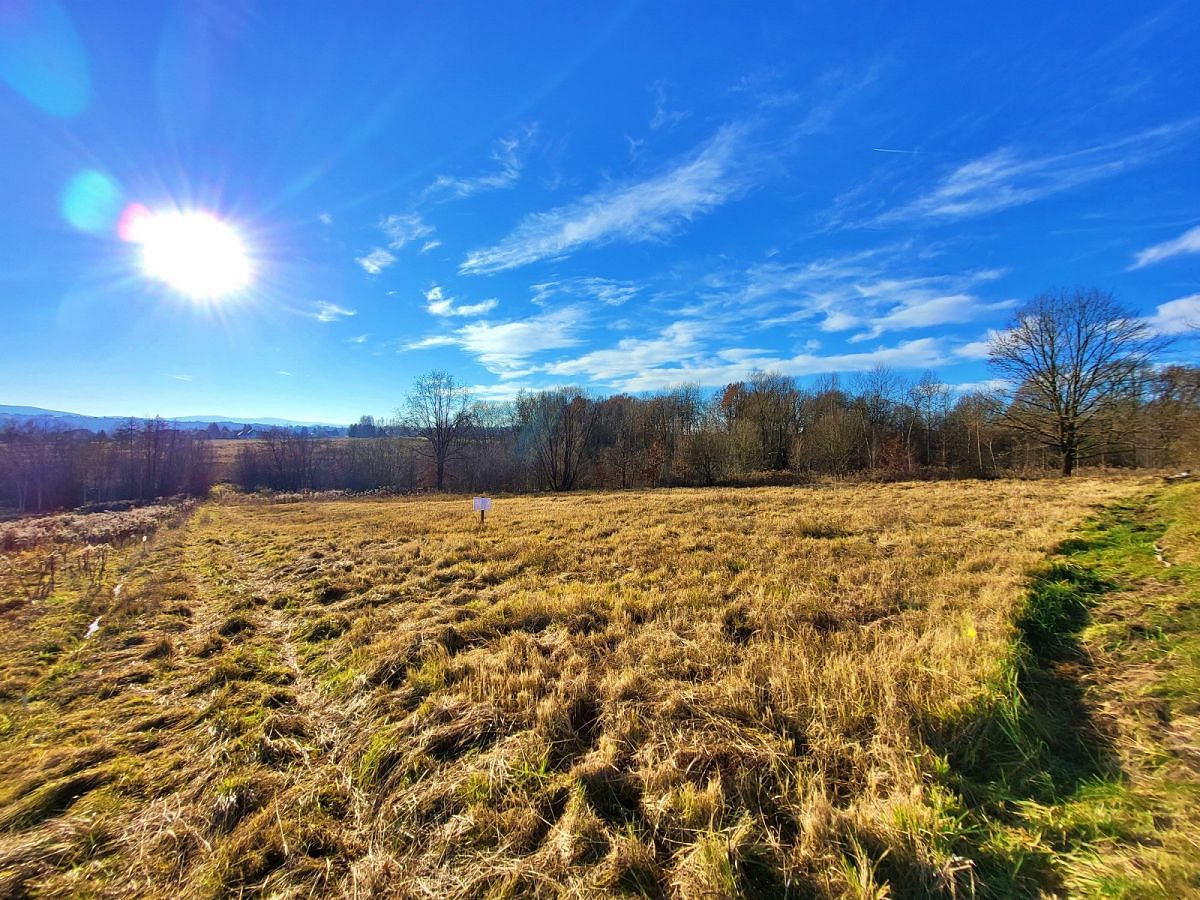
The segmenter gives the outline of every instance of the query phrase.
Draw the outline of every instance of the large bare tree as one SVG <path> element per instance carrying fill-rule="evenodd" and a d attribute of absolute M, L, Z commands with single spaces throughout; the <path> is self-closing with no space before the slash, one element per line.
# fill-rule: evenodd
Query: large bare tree
<path fill-rule="evenodd" d="M 564 387 L 532 393 L 520 393 L 516 399 L 517 417 L 520 428 L 520 441 L 531 457 L 535 472 L 542 486 L 554 491 L 566 491 L 573 488 L 582 473 L 600 408 L 588 398 L 581 388 Z"/>
<path fill-rule="evenodd" d="M 1117 304 L 1111 294 L 1094 288 L 1042 293 L 1017 312 L 1008 329 L 991 338 L 988 360 L 993 368 L 1007 380 L 1013 393 L 1004 417 L 1008 425 L 1057 452 L 1063 476 L 1069 476 L 1081 459 L 1088 458 L 1104 436 L 1105 411 L 1135 388 L 1139 372 L 1165 344 L 1142 319 Z"/>
<path fill-rule="evenodd" d="M 458 383 L 452 374 L 440 370 L 435 370 L 415 380 L 401 417 L 404 422 L 426 441 L 418 447 L 418 452 L 433 459 L 435 466 L 437 491 L 444 491 L 447 462 L 455 456 L 471 428 L 473 419 L 471 413 L 473 398 L 468 388 Z"/>

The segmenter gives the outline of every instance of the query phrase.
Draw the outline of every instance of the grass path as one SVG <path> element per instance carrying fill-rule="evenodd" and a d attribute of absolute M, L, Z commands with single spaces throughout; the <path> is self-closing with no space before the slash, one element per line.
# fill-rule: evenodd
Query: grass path
<path fill-rule="evenodd" d="M 1036 575 L 1020 617 L 1012 707 L 1001 707 L 975 738 L 957 748 L 962 758 L 951 781 L 972 804 L 960 846 L 980 861 L 986 893 L 996 896 L 1060 893 L 1073 896 L 1178 898 L 1200 894 L 1200 487 L 1192 482 L 1112 505 L 1070 538 Z"/>

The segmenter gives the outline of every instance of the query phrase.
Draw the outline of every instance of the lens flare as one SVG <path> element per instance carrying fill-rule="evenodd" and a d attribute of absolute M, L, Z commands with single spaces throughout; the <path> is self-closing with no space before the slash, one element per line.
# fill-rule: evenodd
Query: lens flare
<path fill-rule="evenodd" d="M 135 204 L 123 213 L 117 229 L 122 237 L 141 246 L 141 269 L 149 277 L 194 300 L 215 300 L 228 297 L 246 288 L 251 281 L 252 267 L 244 242 L 233 227 L 207 212 L 191 211 L 151 212 Z"/>
<path fill-rule="evenodd" d="M 85 170 L 73 177 L 64 189 L 61 200 L 61 206 L 64 217 L 75 228 L 93 234 L 107 230 L 117 218 L 122 202 L 121 191 L 111 178 L 96 170 Z"/>

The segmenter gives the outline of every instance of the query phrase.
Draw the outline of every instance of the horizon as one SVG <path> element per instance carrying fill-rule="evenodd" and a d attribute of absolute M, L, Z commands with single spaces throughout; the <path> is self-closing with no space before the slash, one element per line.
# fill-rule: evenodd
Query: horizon
<path fill-rule="evenodd" d="M 1183 175 L 1200 165 L 1200 74 L 1190 60 L 1200 21 L 1183 3 L 1146 9 L 960 10 L 686 7 L 662 6 L 628 3 L 614 11 L 473 4 L 414 10 L 380 4 L 354 17 L 331 5 L 246 7 L 233 1 L 156 6 L 32 0 L 0 12 L 0 165 L 13 176 L 0 185 L 0 307 L 15 337 L 0 362 L 0 403 L 98 416 L 158 414 L 169 420 L 219 408 L 221 419 L 353 423 L 363 415 L 390 417 L 421 373 L 445 369 L 486 400 L 569 383 L 599 394 L 642 393 L 689 382 L 711 391 L 761 368 L 809 380 L 886 365 L 914 379 L 927 369 L 957 387 L 988 384 L 986 341 L 1030 297 L 1058 286 L 1098 286 L 1177 343 L 1163 361 L 1195 360 L 1200 309 L 1200 179 Z M 225 253 L 223 268 L 177 252 L 202 241 Z"/>

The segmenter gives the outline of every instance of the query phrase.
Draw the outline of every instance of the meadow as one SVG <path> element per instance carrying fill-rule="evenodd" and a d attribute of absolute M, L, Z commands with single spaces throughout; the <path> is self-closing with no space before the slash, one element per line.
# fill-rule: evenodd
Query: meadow
<path fill-rule="evenodd" d="M 11 540 L 0 575 L 0 894 L 7 896 L 524 896 L 821 897 L 1077 895 L 1180 896 L 1197 890 L 1197 727 L 1200 492 L 1194 482 L 1168 487 L 1148 477 L 676 490 L 499 497 L 484 526 L 461 496 L 276 501 L 227 493 L 152 522 L 89 541 L 85 530 L 22 527 L 42 540 Z M 36 579 L 56 553 L 53 585 Z"/>

